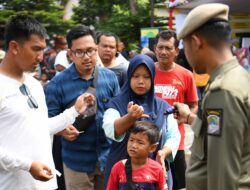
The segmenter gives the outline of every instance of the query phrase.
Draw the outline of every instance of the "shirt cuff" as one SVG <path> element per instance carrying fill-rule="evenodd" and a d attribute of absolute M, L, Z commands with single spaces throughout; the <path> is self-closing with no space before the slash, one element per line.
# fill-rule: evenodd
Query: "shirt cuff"
<path fill-rule="evenodd" d="M 76 110 L 74 106 L 73 106 L 70 108 L 65 110 L 64 112 L 66 116 L 66 117 L 70 119 L 70 123 L 72 123 L 76 120 L 75 119 L 79 114 Z"/>
<path fill-rule="evenodd" d="M 33 161 L 28 159 L 24 159 L 23 162 L 22 166 L 21 164 L 21 169 L 29 172 L 31 168 L 32 163 Z"/>

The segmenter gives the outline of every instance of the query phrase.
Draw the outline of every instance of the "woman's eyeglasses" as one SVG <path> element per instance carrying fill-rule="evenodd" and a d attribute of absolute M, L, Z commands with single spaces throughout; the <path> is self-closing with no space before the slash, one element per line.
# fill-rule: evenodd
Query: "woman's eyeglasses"
<path fill-rule="evenodd" d="M 28 87 L 24 84 L 22 84 L 19 88 L 20 92 L 24 95 L 28 97 L 28 101 L 27 101 L 30 108 L 34 109 L 38 108 L 38 106 L 37 102 L 34 98 L 30 93 L 30 91 Z"/>

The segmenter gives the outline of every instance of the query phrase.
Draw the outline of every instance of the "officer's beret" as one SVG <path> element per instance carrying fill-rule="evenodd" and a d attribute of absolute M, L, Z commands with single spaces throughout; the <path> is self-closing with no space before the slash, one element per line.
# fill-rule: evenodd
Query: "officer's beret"
<path fill-rule="evenodd" d="M 189 35 L 200 27 L 206 23 L 211 20 L 223 20 L 228 21 L 228 16 L 229 8 L 227 5 L 218 3 L 212 3 L 210 4 L 205 4 L 198 6 L 189 12 L 189 13 L 185 19 L 184 22 L 183 26 L 181 30 L 178 34 L 177 37 L 178 39 L 182 39 Z"/>

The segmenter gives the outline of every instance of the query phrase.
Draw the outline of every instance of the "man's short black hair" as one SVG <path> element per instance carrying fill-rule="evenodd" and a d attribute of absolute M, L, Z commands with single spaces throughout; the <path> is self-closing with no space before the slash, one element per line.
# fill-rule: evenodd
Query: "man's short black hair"
<path fill-rule="evenodd" d="M 179 40 L 177 38 L 176 32 L 171 30 L 164 30 L 160 32 L 159 32 L 156 37 L 155 40 L 155 45 L 157 45 L 159 40 L 159 38 L 161 38 L 165 40 L 169 40 L 173 37 L 175 41 L 174 44 L 176 49 L 177 47 L 178 49 L 179 44 Z"/>
<path fill-rule="evenodd" d="M 222 20 L 210 20 L 195 31 L 196 34 L 201 36 L 205 38 L 209 44 L 213 47 L 219 47 L 222 43 L 225 44 L 229 44 L 227 45 L 231 46 L 231 30 L 229 22 Z"/>
<path fill-rule="evenodd" d="M 72 46 L 72 41 L 82 37 L 90 35 L 91 36 L 92 36 L 96 44 L 96 37 L 95 32 L 88 27 L 89 26 L 80 25 L 78 26 L 77 26 L 71 29 L 67 34 L 66 38 L 68 46 L 70 49 Z"/>
<path fill-rule="evenodd" d="M 134 124 L 134 125 L 131 129 L 130 134 L 133 134 L 142 133 L 147 135 L 149 140 L 149 143 L 152 144 L 158 143 L 160 139 L 160 130 L 154 123 L 150 122 L 143 121 L 139 121 Z"/>
<path fill-rule="evenodd" d="M 41 23 L 40 23 L 35 19 L 27 15 L 22 14 L 18 14 L 18 15 L 12 17 L 5 27 L 5 46 L 8 51 L 10 41 L 14 40 L 20 43 L 26 41 L 30 39 L 31 35 L 35 34 L 36 35 L 40 36 L 42 38 L 46 39 L 47 35 L 46 30 L 42 25 Z"/>

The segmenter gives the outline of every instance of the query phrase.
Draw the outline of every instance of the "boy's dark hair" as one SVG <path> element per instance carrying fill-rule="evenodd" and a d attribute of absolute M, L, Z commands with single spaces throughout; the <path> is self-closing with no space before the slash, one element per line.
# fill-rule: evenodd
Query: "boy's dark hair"
<path fill-rule="evenodd" d="M 12 17 L 5 27 L 5 46 L 6 50 L 8 50 L 10 41 L 14 40 L 20 43 L 25 41 L 29 40 L 32 34 L 34 34 L 40 36 L 40 37 L 45 39 L 47 36 L 46 30 L 42 25 L 41 23 L 40 23 L 35 19 L 29 16 L 23 14 L 19 14 L 17 15 Z"/>
<path fill-rule="evenodd" d="M 196 34 L 201 36 L 207 39 L 207 41 L 211 46 L 217 48 L 218 46 L 219 48 L 222 43 L 227 44 L 230 46 L 231 46 L 231 30 L 229 22 L 222 20 L 217 20 L 213 19 L 209 21 L 196 30 Z"/>
<path fill-rule="evenodd" d="M 66 38 L 68 46 L 68 48 L 71 48 L 72 46 L 72 41 L 77 39 L 81 37 L 88 36 L 88 35 L 92 36 L 96 44 L 96 36 L 94 31 L 92 31 L 89 27 L 82 25 L 78 25 L 80 26 L 77 26 L 71 29 L 67 34 Z"/>
<path fill-rule="evenodd" d="M 179 40 L 177 38 L 176 32 L 175 32 L 171 30 L 164 30 L 160 32 L 159 32 L 156 37 L 155 40 L 155 45 L 159 44 L 158 43 L 160 37 L 161 38 L 165 40 L 168 40 L 172 38 L 173 37 L 175 41 L 174 44 L 176 49 L 177 47 L 178 49 L 179 44 Z"/>
<path fill-rule="evenodd" d="M 139 121 L 134 124 L 134 125 L 131 129 L 130 133 L 133 134 L 142 133 L 147 135 L 149 140 L 150 144 L 154 144 L 158 142 L 159 142 L 160 138 L 160 130 L 154 123 L 143 121 Z"/>

